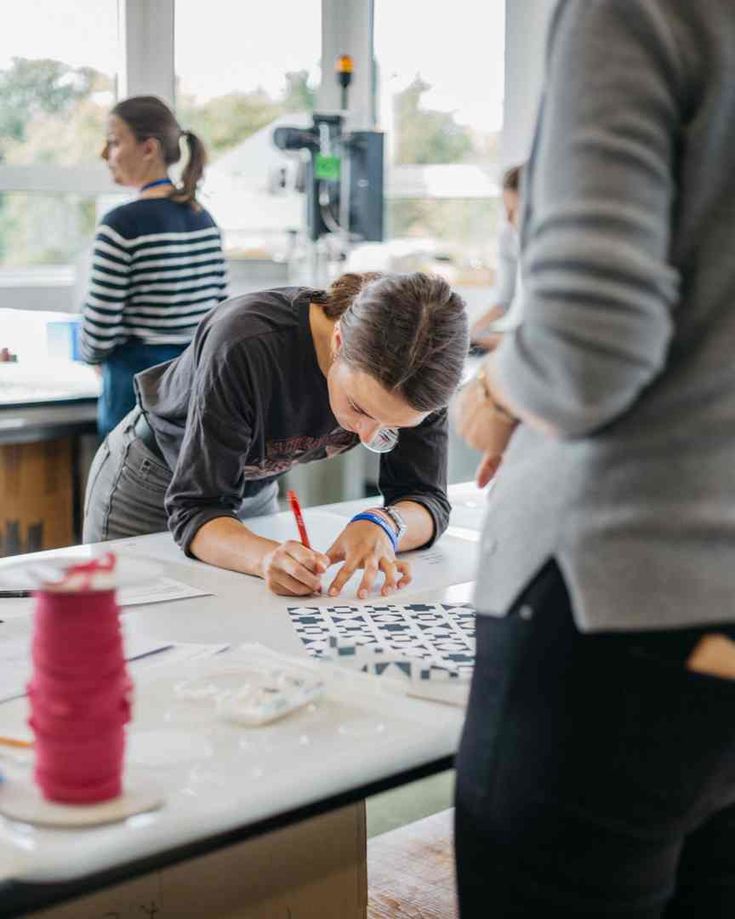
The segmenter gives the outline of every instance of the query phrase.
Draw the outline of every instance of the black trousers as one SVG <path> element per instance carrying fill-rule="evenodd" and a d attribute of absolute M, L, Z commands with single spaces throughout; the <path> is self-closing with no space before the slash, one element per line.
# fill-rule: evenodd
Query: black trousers
<path fill-rule="evenodd" d="M 735 638 L 733 625 L 663 632 L 581 634 L 575 627 L 564 581 L 555 562 L 549 561 L 504 618 L 478 617 L 477 659 L 466 723 L 457 763 L 456 849 L 460 911 L 463 919 L 554 916 L 726 919 L 735 918 L 735 682 L 690 672 L 683 665 L 701 635 L 717 630 Z"/>

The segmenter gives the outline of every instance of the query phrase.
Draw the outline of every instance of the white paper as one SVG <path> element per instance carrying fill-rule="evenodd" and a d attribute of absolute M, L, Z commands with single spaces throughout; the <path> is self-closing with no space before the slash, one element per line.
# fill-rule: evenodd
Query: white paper
<path fill-rule="evenodd" d="M 138 658 L 130 662 L 130 671 L 137 678 L 141 673 L 147 673 L 153 669 L 167 668 L 173 666 L 177 666 L 182 663 L 213 657 L 229 649 L 230 644 L 174 643 L 164 653 Z"/>
<path fill-rule="evenodd" d="M 123 607 L 171 601 L 181 599 L 211 595 L 210 591 L 197 588 L 168 577 L 158 577 L 155 581 L 142 584 L 138 586 L 123 587 L 118 591 L 117 600 L 119 606 Z"/>
<path fill-rule="evenodd" d="M 348 518 L 327 512 L 309 509 L 302 512 L 310 544 L 315 550 L 326 552 L 337 537 L 349 522 Z M 290 540 L 301 541 L 293 515 L 290 512 L 244 521 L 247 527 L 257 534 L 279 542 Z"/>
<path fill-rule="evenodd" d="M 17 618 L 28 617 L 32 614 L 34 606 L 34 602 L 33 598 L 0 598 L 0 626 L 4 623 Z"/>
<path fill-rule="evenodd" d="M 427 549 L 400 554 L 399 559 L 410 563 L 412 580 L 410 584 L 386 598 L 393 602 L 400 602 L 415 594 L 440 589 L 474 580 L 476 576 L 478 542 L 445 534 L 435 545 Z M 338 596 L 357 602 L 373 601 L 382 596 L 383 574 L 379 573 L 372 591 L 366 598 L 357 598 L 356 594 L 363 576 L 363 570 L 358 570 L 350 579 Z M 308 605 L 321 605 L 334 603 L 337 598 L 327 595 L 327 591 L 340 569 L 339 564 L 330 567 L 322 578 L 323 596 L 308 597 Z"/>
<path fill-rule="evenodd" d="M 29 646 L 28 640 L 18 639 L 0 641 L 0 703 L 23 695 L 30 675 Z"/>
<path fill-rule="evenodd" d="M 399 558 L 411 563 L 412 583 L 392 597 L 446 587 L 475 579 L 478 548 L 476 539 L 468 527 L 460 527 L 456 534 L 446 533 L 432 548 L 400 554 Z M 348 522 L 345 518 L 328 512 L 306 509 L 303 514 L 311 545 L 317 549 L 326 550 Z M 257 533 L 279 541 L 298 538 L 295 522 L 290 514 L 279 514 L 271 517 L 252 521 L 252 528 Z M 362 571 L 357 571 L 343 589 L 340 596 L 354 599 L 362 577 Z M 325 594 L 342 565 L 334 565 L 322 576 L 322 586 Z M 367 600 L 379 597 L 383 578 L 380 573 L 376 580 L 376 585 Z M 333 596 L 309 597 L 309 603 L 328 603 L 334 601 Z M 250 527 L 251 521 L 246 521 Z"/>
<path fill-rule="evenodd" d="M 32 633 L 30 620 L 17 620 L 13 623 L 0 623 L 0 703 L 25 695 L 25 686 L 32 675 L 32 666 L 30 648 Z M 172 647 L 172 643 L 125 636 L 125 656 L 127 661 L 137 660 L 158 654 Z"/>
<path fill-rule="evenodd" d="M 452 538 L 459 539 L 474 543 L 480 542 L 481 536 L 481 532 L 478 530 L 465 527 L 449 525 L 445 533 Z"/>
<path fill-rule="evenodd" d="M 478 500 L 469 499 L 462 504 L 453 504 L 450 520 L 450 525 L 474 530 L 481 534 L 485 522 L 487 507 L 485 503 Z"/>
<path fill-rule="evenodd" d="M 450 490 L 450 500 L 452 507 L 450 519 L 450 525 L 464 528 L 481 532 L 483 528 L 488 507 L 488 499 L 494 483 L 491 482 L 489 486 L 482 490 L 472 483 L 467 483 L 460 486 L 453 486 Z"/>
<path fill-rule="evenodd" d="M 143 605 L 211 595 L 211 591 L 204 590 L 184 583 L 169 577 L 158 577 L 153 581 L 148 581 L 139 585 L 129 586 L 120 588 L 117 593 L 117 602 L 120 607 L 125 607 Z M 0 598 L 0 622 L 14 618 L 30 615 L 33 611 L 34 605 L 34 598 Z"/>
<path fill-rule="evenodd" d="M 110 553 L 88 546 L 67 547 L 61 551 L 51 550 L 32 554 L 20 558 L 10 557 L 0 560 L 0 589 L 33 589 L 45 585 L 58 585 L 64 581 L 68 590 L 122 588 L 128 586 L 154 582 L 162 570 L 160 565 L 146 558 L 133 558 L 117 552 L 114 570 L 105 568 L 88 576 L 79 572 L 69 577 L 69 569 L 91 561 L 104 562 Z"/>

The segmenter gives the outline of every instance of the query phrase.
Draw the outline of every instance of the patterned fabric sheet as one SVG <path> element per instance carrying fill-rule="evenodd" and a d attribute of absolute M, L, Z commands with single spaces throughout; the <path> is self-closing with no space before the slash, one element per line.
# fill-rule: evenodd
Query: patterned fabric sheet
<path fill-rule="evenodd" d="M 382 603 L 323 607 L 290 607 L 288 611 L 296 631 L 309 654 L 316 657 L 336 657 L 355 653 L 364 660 L 366 653 L 392 660 L 399 658 L 408 663 L 401 669 L 409 676 L 469 679 L 472 672 L 475 650 L 475 609 L 468 603 L 419 603 L 399 604 Z M 381 669 L 371 671 L 381 673 Z"/>

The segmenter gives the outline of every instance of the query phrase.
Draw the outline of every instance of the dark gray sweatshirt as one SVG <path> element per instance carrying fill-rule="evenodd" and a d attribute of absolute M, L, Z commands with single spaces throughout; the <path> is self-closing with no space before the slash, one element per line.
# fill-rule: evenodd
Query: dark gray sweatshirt
<path fill-rule="evenodd" d="M 357 436 L 340 428 L 330 408 L 326 380 L 318 364 L 309 323 L 310 288 L 283 288 L 232 298 L 210 312 L 199 325 L 193 342 L 177 360 L 151 368 L 135 377 L 138 401 L 145 412 L 173 476 L 165 499 L 170 528 L 177 542 L 186 552 L 197 530 L 206 522 L 220 516 L 236 517 L 242 498 L 256 493 L 295 464 L 331 457 L 359 444 Z M 379 486 L 387 505 L 406 498 L 424 505 L 435 521 L 434 540 L 446 529 L 450 508 L 446 492 L 447 462 L 447 418 L 445 409 L 430 415 L 419 427 L 401 430 L 396 449 L 381 456 Z"/>

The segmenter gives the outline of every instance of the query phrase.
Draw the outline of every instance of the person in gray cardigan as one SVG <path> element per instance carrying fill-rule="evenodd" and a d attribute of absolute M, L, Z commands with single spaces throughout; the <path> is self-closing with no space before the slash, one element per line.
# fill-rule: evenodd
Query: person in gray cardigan
<path fill-rule="evenodd" d="M 722 0 L 561 0 L 552 19 L 545 90 L 522 194 L 523 318 L 455 401 L 454 412 L 460 434 L 485 454 L 478 475 L 481 485 L 496 477 L 489 498 L 475 599 L 478 610 L 477 663 L 458 762 L 456 837 L 461 916 L 735 916 L 735 257 L 735 4 Z"/>

